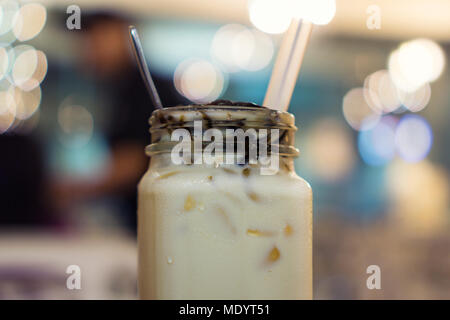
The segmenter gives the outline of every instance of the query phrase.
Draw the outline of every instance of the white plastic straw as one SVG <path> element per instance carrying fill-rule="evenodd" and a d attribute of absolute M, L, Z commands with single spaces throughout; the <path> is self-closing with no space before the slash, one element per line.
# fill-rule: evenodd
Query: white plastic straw
<path fill-rule="evenodd" d="M 312 22 L 301 20 L 294 18 L 285 34 L 276 59 L 263 105 L 269 108 L 282 111 L 287 111 L 298 76 L 306 48 L 308 43 L 312 28 Z"/>

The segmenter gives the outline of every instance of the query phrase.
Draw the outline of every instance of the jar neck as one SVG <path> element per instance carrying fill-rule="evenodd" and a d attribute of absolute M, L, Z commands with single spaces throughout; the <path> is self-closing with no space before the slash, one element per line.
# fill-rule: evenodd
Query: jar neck
<path fill-rule="evenodd" d="M 175 165 L 170 153 L 159 153 L 151 156 L 151 160 L 148 168 L 153 171 L 176 171 L 180 169 L 200 168 L 229 169 L 233 170 L 237 167 L 243 169 L 248 167 L 258 171 L 263 175 L 287 174 L 291 174 L 295 173 L 294 162 L 294 157 L 279 157 L 270 159 L 264 164 L 258 162 L 254 164 L 244 163 L 246 164 L 240 164 L 234 163 L 230 164 L 225 162 L 221 163 L 215 162 L 211 164 L 204 161 L 200 164 L 176 164 Z"/>
<path fill-rule="evenodd" d="M 207 165 L 216 166 L 229 165 L 252 166 L 262 168 L 281 168 L 289 171 L 293 170 L 292 159 L 300 153 L 294 146 L 294 134 L 297 129 L 294 124 L 294 118 L 291 114 L 261 107 L 209 105 L 205 106 L 193 106 L 166 108 L 155 111 L 150 119 L 152 142 L 146 149 L 147 155 L 162 159 L 154 161 L 168 165 L 168 158 L 175 165 Z"/>

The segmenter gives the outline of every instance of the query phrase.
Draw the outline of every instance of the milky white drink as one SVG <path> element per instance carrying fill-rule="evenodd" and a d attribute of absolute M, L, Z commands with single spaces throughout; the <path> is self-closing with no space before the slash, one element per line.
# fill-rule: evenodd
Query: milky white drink
<path fill-rule="evenodd" d="M 146 152 L 151 155 L 150 167 L 139 184 L 138 232 L 139 250 L 139 292 L 142 299 L 312 299 L 312 192 L 308 183 L 296 175 L 293 169 L 293 158 L 299 152 L 292 146 L 295 128 L 293 116 L 268 109 L 248 106 L 219 106 L 180 107 L 156 111 L 151 118 L 152 142 Z M 202 120 L 206 128 L 217 127 L 224 132 L 226 128 L 279 128 L 279 170 L 268 174 L 261 174 L 262 163 L 226 164 L 174 164 L 170 152 L 176 142 L 169 142 L 175 128 L 185 128 L 192 131 L 194 120 Z"/>

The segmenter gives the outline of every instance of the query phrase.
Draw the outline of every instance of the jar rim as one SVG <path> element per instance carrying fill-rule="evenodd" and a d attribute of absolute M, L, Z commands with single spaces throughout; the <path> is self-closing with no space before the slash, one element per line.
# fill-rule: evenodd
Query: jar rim
<path fill-rule="evenodd" d="M 177 110 L 184 110 L 207 109 L 229 109 L 246 110 L 250 110 L 267 111 L 274 112 L 282 114 L 291 114 L 286 111 L 282 111 L 256 105 L 236 105 L 238 104 L 230 105 L 226 105 L 222 104 L 218 105 L 212 104 L 193 105 L 180 105 L 156 109 L 153 113 L 164 111 Z"/>
<path fill-rule="evenodd" d="M 295 116 L 288 112 L 275 110 L 259 106 L 239 105 L 220 105 L 207 104 L 203 105 L 183 105 L 158 109 L 153 112 L 149 120 L 151 127 L 151 131 L 169 126 L 172 127 L 197 120 L 206 120 L 225 127 L 227 123 L 232 123 L 236 121 L 241 121 L 252 124 L 252 127 L 268 127 L 292 130 L 296 131 L 295 120 Z M 239 117 L 239 114 L 245 115 L 246 113 L 247 117 Z M 173 117 L 178 113 L 180 117 Z M 182 117 L 180 122 L 181 113 Z"/>
<path fill-rule="evenodd" d="M 267 129 L 266 133 L 278 128 L 279 135 L 279 139 L 275 144 L 278 148 L 280 156 L 290 156 L 294 157 L 298 156 L 299 152 L 293 145 L 294 139 L 294 133 L 298 129 L 295 125 L 295 117 L 290 113 L 271 109 L 254 105 L 223 105 L 225 104 L 216 105 L 212 103 L 204 105 L 193 105 L 169 107 L 155 110 L 149 120 L 150 126 L 150 132 L 152 136 L 152 142 L 146 149 L 147 155 L 151 155 L 168 152 L 178 142 L 169 142 L 164 136 L 170 135 L 177 129 L 181 128 L 194 131 L 197 122 L 201 120 L 201 129 L 206 130 L 211 128 L 215 128 L 227 133 L 229 129 L 241 128 L 245 130 L 254 129 L 259 132 L 260 129 Z"/>

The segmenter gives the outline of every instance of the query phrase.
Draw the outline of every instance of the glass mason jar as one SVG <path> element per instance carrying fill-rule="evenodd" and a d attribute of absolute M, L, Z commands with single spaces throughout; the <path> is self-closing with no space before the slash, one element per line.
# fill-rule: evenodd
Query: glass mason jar
<path fill-rule="evenodd" d="M 145 150 L 151 158 L 149 169 L 139 183 L 138 202 L 139 294 L 142 299 L 312 299 L 312 192 L 309 184 L 295 173 L 293 162 L 299 151 L 293 146 L 296 128 L 293 115 L 247 104 L 235 105 L 224 105 L 183 106 L 156 110 L 150 118 L 152 142 Z M 196 159 L 198 149 L 180 161 L 178 151 L 174 153 L 176 144 L 180 148 L 180 133 L 189 134 L 182 145 L 208 137 L 207 130 L 213 128 L 224 136 L 223 144 L 216 136 L 199 142 L 200 152 L 210 151 L 207 146 L 213 139 L 217 147 L 214 160 L 200 162 L 202 155 Z M 247 132 L 247 146 L 239 149 L 239 141 L 229 148 L 238 129 Z M 256 134 L 258 141 L 267 141 L 256 147 L 251 137 Z M 257 158 L 249 157 L 255 148 L 258 152 Z M 196 129 L 200 123 L 203 131 L 199 133 Z M 262 157 L 265 145 L 267 153 Z"/>

